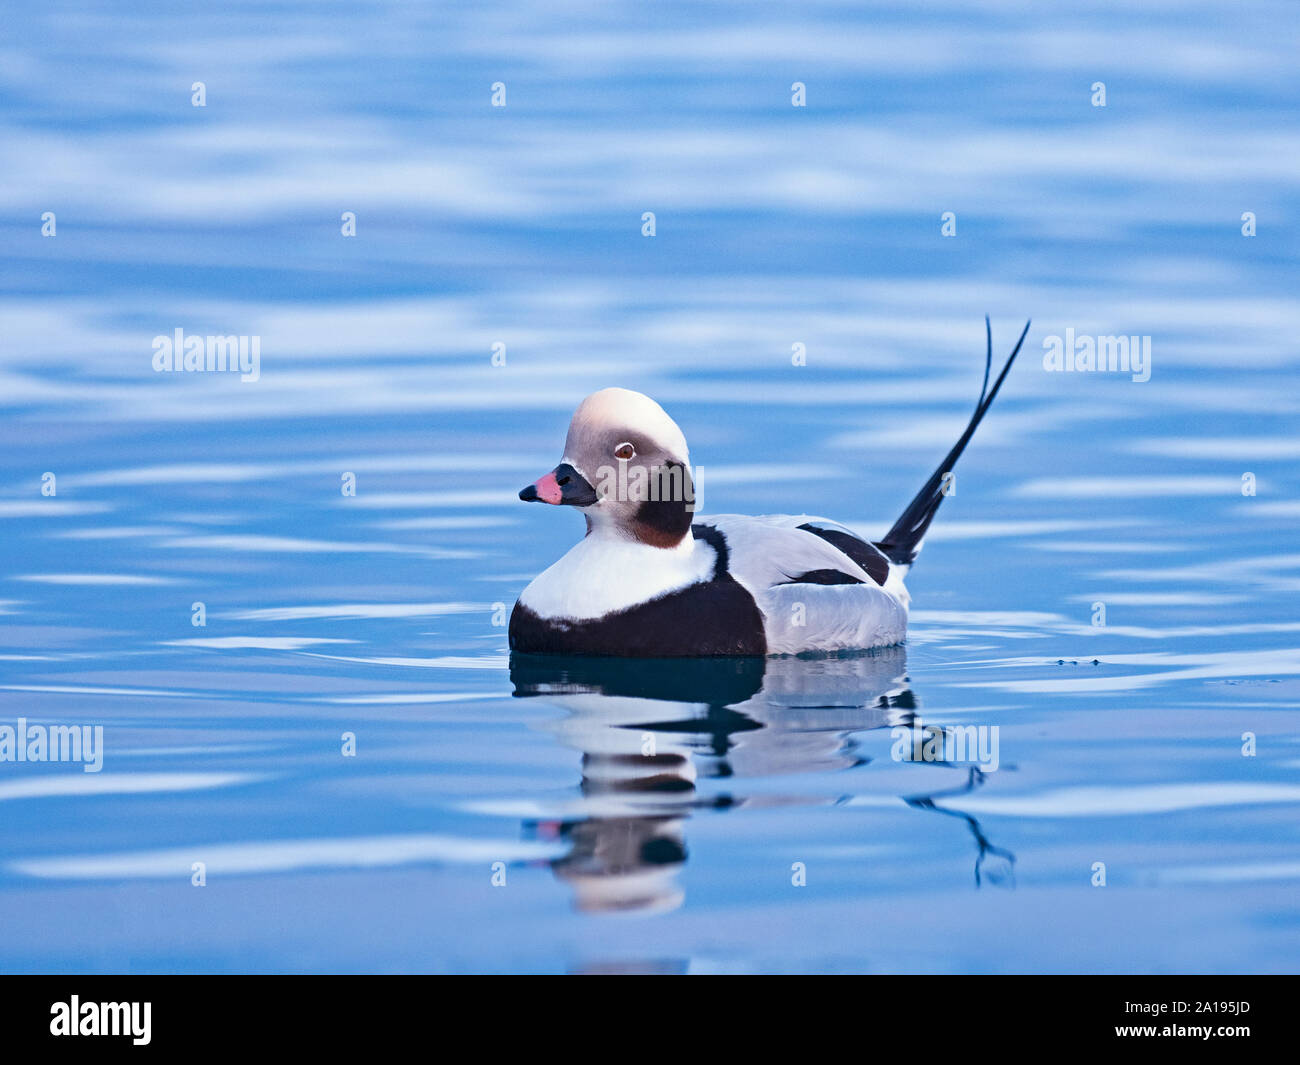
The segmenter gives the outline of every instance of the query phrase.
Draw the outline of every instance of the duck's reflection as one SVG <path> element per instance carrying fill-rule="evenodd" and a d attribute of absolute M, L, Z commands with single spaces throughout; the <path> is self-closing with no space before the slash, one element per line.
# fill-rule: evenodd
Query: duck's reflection
<path fill-rule="evenodd" d="M 697 776 L 751 778 L 846 769 L 862 764 L 852 736 L 859 731 L 912 724 L 915 701 L 907 683 L 905 649 L 897 647 L 851 657 L 818 659 L 772 658 L 645 660 L 511 655 L 511 675 L 516 697 L 539 696 L 569 712 L 545 725 L 560 742 L 582 753 L 583 817 L 531 823 L 534 833 L 566 840 L 570 851 L 552 864 L 556 875 L 572 886 L 578 909 L 589 912 L 665 910 L 679 905 L 684 896 L 676 875 L 687 859 L 684 820 L 703 803 L 696 786 Z M 911 806 L 966 818 L 977 840 L 976 880 L 1005 881 L 1014 857 L 990 844 L 973 818 L 934 806 L 936 795 L 905 799 Z M 812 797 L 768 796 L 734 797 L 723 793 L 710 806 L 832 801 Z M 989 854 L 1000 858 L 999 876 L 980 872 Z M 978 787 L 983 776 L 971 769 L 964 786 L 944 795 Z"/>

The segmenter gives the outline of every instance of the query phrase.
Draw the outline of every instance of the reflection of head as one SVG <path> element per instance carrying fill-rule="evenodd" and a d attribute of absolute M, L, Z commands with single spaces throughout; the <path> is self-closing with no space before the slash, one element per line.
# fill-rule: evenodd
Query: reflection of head
<path fill-rule="evenodd" d="M 576 907 L 583 912 L 662 912 L 678 907 L 685 897 L 674 878 L 686 859 L 682 816 L 695 797 L 695 763 L 680 752 L 642 753 L 587 753 L 582 759 L 582 792 L 590 801 L 594 817 L 561 826 L 560 835 L 572 845 L 569 854 L 552 864 L 556 875 L 574 888 Z"/>
<path fill-rule="evenodd" d="M 594 818 L 566 826 L 560 833 L 572 843 L 571 853 L 553 863 L 554 874 L 574 887 L 576 908 L 591 913 L 664 912 L 678 907 L 685 897 L 675 878 L 686 859 L 682 818 L 636 817 Z"/>

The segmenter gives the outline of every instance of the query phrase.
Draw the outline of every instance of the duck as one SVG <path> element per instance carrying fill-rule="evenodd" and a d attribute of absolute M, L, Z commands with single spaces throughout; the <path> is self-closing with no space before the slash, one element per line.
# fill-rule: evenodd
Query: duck
<path fill-rule="evenodd" d="M 987 316 L 984 382 L 972 416 L 954 446 L 880 540 L 870 540 L 832 520 L 808 514 L 697 516 L 689 450 L 682 430 L 655 399 L 621 387 L 604 388 L 583 399 L 572 416 L 559 465 L 519 491 L 519 500 L 576 509 L 585 520 L 585 536 L 523 589 L 509 619 L 508 638 L 511 651 L 526 654 L 644 658 L 823 656 L 869 651 L 905 641 L 911 599 L 904 582 L 951 481 L 953 469 L 1000 390 L 1029 332 L 1029 322 L 990 387 L 993 334 Z"/>

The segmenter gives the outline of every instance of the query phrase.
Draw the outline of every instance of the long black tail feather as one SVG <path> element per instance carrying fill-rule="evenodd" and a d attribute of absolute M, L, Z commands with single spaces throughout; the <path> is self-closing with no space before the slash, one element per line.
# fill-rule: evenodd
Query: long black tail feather
<path fill-rule="evenodd" d="M 965 430 L 940 465 L 913 499 L 883 539 L 875 544 L 893 563 L 911 565 L 920 550 L 920 544 L 944 497 L 943 484 L 945 475 L 950 473 L 997 394 L 1024 342 L 1031 324 L 1027 322 L 1014 348 L 990 389 L 988 384 L 992 358 L 991 326 L 986 315 L 987 350 L 984 383 L 976 408 Z"/>

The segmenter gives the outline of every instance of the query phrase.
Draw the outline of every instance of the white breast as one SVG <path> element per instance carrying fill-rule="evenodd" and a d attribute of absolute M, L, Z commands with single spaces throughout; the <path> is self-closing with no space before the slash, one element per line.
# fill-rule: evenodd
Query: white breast
<path fill-rule="evenodd" d="M 716 552 L 706 543 L 687 537 L 679 547 L 667 549 L 654 547 L 610 532 L 595 530 L 529 584 L 520 597 L 520 603 L 541 617 L 589 620 L 628 608 L 711 578 L 716 561 Z"/>

